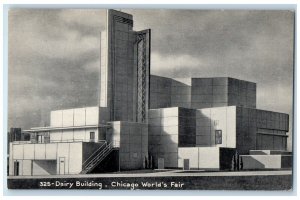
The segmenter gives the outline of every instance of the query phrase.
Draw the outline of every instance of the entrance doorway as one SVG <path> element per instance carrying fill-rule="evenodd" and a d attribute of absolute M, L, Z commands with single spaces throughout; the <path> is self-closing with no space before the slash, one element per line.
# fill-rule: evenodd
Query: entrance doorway
<path fill-rule="evenodd" d="M 59 157 L 59 174 L 65 174 L 65 157 Z"/>
<path fill-rule="evenodd" d="M 184 168 L 182 169 L 187 170 L 189 170 L 190 169 L 189 164 L 189 159 L 184 159 Z"/>
<path fill-rule="evenodd" d="M 20 162 L 16 161 L 14 163 L 14 176 L 19 176 L 19 163 Z"/>

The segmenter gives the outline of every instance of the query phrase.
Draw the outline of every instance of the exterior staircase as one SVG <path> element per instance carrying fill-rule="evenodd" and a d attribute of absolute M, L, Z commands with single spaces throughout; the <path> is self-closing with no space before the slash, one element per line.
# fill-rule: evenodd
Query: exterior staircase
<path fill-rule="evenodd" d="M 90 172 L 104 160 L 113 150 L 114 149 L 112 143 L 107 144 L 107 142 L 106 142 L 98 148 L 83 164 L 82 167 L 82 172 L 81 170 L 80 174 L 86 174 Z"/>

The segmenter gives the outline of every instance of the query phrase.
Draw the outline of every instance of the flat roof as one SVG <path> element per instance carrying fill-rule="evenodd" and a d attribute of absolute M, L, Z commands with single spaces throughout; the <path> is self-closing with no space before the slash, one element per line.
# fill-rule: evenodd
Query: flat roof
<path fill-rule="evenodd" d="M 93 125 L 77 126 L 60 127 L 35 127 L 28 130 L 24 130 L 23 132 L 36 132 L 51 131 L 60 130 L 77 129 L 93 128 L 106 127 L 111 127 L 110 125 L 100 124 L 98 125 Z"/>

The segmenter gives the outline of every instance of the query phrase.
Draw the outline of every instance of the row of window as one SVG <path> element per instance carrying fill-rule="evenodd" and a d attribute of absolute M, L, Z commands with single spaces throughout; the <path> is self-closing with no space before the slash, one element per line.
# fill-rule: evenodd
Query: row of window
<path fill-rule="evenodd" d="M 49 133 L 45 133 L 41 134 L 36 134 L 38 135 L 32 134 L 31 137 L 31 141 L 35 143 L 50 143 L 50 137 Z M 89 139 L 91 140 L 95 140 L 95 132 L 90 132 L 90 136 Z"/>

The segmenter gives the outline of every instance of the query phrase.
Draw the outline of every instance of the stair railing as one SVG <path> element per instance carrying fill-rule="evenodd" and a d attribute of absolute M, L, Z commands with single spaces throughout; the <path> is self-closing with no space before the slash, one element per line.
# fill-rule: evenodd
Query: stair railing
<path fill-rule="evenodd" d="M 85 161 L 82 165 L 82 169 L 81 174 L 86 173 L 92 169 L 98 164 L 104 160 L 110 152 L 114 149 L 119 148 L 119 141 L 113 141 L 108 144 L 105 140 L 105 143 L 103 144 L 87 159 Z"/>
<path fill-rule="evenodd" d="M 94 161 L 97 160 L 104 155 L 111 149 L 112 149 L 111 146 L 111 144 L 108 144 L 108 146 L 107 144 L 105 148 L 104 146 L 104 149 L 90 161 L 87 165 L 88 165 Z"/>
<path fill-rule="evenodd" d="M 86 159 L 82 165 L 82 167 L 83 169 L 91 158 L 92 160 L 92 158 L 103 150 L 103 146 L 105 148 L 106 145 L 107 147 L 107 142 L 105 141 L 99 148 Z"/>
<path fill-rule="evenodd" d="M 99 152 L 97 150 L 98 154 L 93 157 L 92 158 L 89 162 L 84 165 L 82 169 L 84 169 L 81 171 L 85 173 L 87 172 L 92 168 L 93 168 L 98 161 L 98 163 L 100 162 L 110 153 L 113 148 L 112 149 L 112 145 L 111 143 L 107 145 Z"/>

